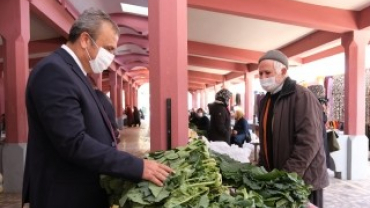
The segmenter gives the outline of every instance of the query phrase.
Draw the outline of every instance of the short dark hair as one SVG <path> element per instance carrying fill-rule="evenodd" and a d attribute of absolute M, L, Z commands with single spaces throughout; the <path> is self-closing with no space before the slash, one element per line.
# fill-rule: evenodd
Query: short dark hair
<path fill-rule="evenodd" d="M 75 21 L 70 30 L 68 40 L 69 41 L 73 43 L 78 39 L 83 32 L 87 32 L 92 38 L 92 39 L 96 40 L 96 36 L 99 31 L 98 30 L 100 29 L 102 22 L 109 22 L 112 26 L 112 28 L 117 32 L 115 33 L 119 34 L 119 29 L 117 25 L 110 17 L 110 16 L 100 9 L 90 8 L 86 10 L 75 20 Z"/>

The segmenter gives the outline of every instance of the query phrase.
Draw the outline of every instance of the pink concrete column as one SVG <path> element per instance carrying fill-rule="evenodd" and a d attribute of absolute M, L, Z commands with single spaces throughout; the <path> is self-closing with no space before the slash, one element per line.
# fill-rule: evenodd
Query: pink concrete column
<path fill-rule="evenodd" d="M 251 72 L 245 71 L 244 74 L 245 87 L 244 104 L 245 117 L 248 121 L 249 120 L 253 119 L 253 95 L 254 97 L 253 90 L 253 84 L 254 74 Z"/>
<path fill-rule="evenodd" d="M 92 73 L 90 76 L 94 79 L 95 84 L 98 89 L 102 91 L 102 73 L 96 74 Z"/>
<path fill-rule="evenodd" d="M 207 111 L 208 111 L 208 103 L 212 102 L 210 100 L 209 102 L 208 95 L 209 94 L 207 89 L 207 87 L 204 91 L 205 95 L 205 104 L 204 108 L 205 106 L 204 110 Z"/>
<path fill-rule="evenodd" d="M 128 105 L 129 107 L 129 96 L 130 98 L 129 91 L 129 84 L 128 82 L 124 82 L 123 88 L 124 86 L 125 100 L 125 109 Z"/>
<path fill-rule="evenodd" d="M 1 76 L 2 73 L 0 72 L 0 115 L 4 114 L 5 112 L 5 97 L 4 92 L 5 94 L 4 89 L 4 78 L 5 77 Z"/>
<path fill-rule="evenodd" d="M 29 74 L 28 45 L 30 38 L 30 8 L 29 1 L 23 0 L 13 0 L 11 1 L 1 1 L 0 6 L 0 17 L 3 21 L 0 24 L 0 33 L 3 38 L 4 53 L 3 62 L 3 66 L 4 74 L 3 78 L 4 84 L 4 93 L 0 93 L 5 97 L 6 134 L 5 145 L 3 146 L 2 157 L 3 175 L 4 181 L 3 186 L 6 193 L 21 193 L 23 174 L 25 163 L 26 151 L 26 147 L 28 132 L 27 114 L 25 104 L 25 93 L 26 85 Z"/>
<path fill-rule="evenodd" d="M 192 108 L 195 109 L 197 108 L 197 92 L 195 91 L 193 92 L 192 93 Z"/>
<path fill-rule="evenodd" d="M 117 117 L 121 117 L 123 115 L 122 108 L 123 108 L 122 101 L 123 84 L 123 80 L 122 76 L 118 76 L 117 79 L 117 104 L 116 115 Z"/>
<path fill-rule="evenodd" d="M 7 134 L 6 139 L 6 143 L 20 143 L 27 142 L 27 133 L 28 131 L 27 116 L 25 105 L 25 92 L 26 84 L 29 74 L 28 49 L 28 44 L 30 37 L 30 22 L 29 18 L 30 14 L 29 1 L 19 0 L 15 0 L 11 1 L 1 2 L 0 13 L 3 20 L 10 20 L 8 21 L 3 21 L 0 25 L 0 34 L 2 34 L 5 40 L 4 42 L 5 48 L 4 66 L 5 88 L 5 95 L 7 102 L 5 103 L 6 129 Z"/>
<path fill-rule="evenodd" d="M 139 107 L 138 106 L 138 96 L 139 98 L 138 90 L 139 89 L 135 88 L 135 106 Z"/>
<path fill-rule="evenodd" d="M 229 102 L 230 104 L 230 106 L 234 106 L 235 105 L 235 101 L 236 93 L 234 92 L 232 92 L 232 95 Z"/>
<path fill-rule="evenodd" d="M 131 91 L 131 106 L 133 107 L 135 104 L 135 98 L 136 100 L 135 95 L 136 97 L 135 92 L 135 88 L 133 84 L 132 84 L 130 89 Z"/>
<path fill-rule="evenodd" d="M 163 0 L 159 1 L 148 1 L 149 5 L 149 30 L 150 36 L 149 40 L 150 54 L 150 88 L 151 116 L 150 121 L 151 150 L 162 150 L 167 148 L 166 115 L 166 99 L 171 99 L 171 143 L 172 147 L 184 145 L 188 142 L 187 133 L 188 135 L 187 96 L 188 79 L 187 68 L 187 0 Z"/>
<path fill-rule="evenodd" d="M 131 98 L 132 96 L 132 101 L 131 99 L 132 106 L 135 106 L 136 94 L 136 93 L 135 89 L 134 84 L 131 89 L 132 91 L 131 96 L 132 94 Z"/>
<path fill-rule="evenodd" d="M 345 51 L 345 119 L 345 129 L 344 127 L 345 134 L 352 135 L 365 135 L 365 67 L 365 53 L 367 44 L 369 40 L 369 36 L 364 33 L 359 31 L 351 32 L 343 34 L 342 39 L 342 45 Z"/>
<path fill-rule="evenodd" d="M 131 81 L 129 81 L 128 84 L 128 104 L 131 108 L 132 106 L 132 90 Z"/>
<path fill-rule="evenodd" d="M 199 106 L 204 110 L 206 110 L 206 105 L 205 98 L 206 100 L 205 95 L 205 89 L 202 89 L 200 92 L 201 105 Z"/>
<path fill-rule="evenodd" d="M 109 71 L 109 75 L 110 89 L 110 98 L 112 102 L 112 104 L 115 110 L 117 111 L 117 72 L 115 71 Z"/>

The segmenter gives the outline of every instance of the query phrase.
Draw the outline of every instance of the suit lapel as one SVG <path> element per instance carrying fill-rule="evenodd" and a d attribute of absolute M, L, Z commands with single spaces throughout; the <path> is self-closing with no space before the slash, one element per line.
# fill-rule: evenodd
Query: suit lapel
<path fill-rule="evenodd" d="M 63 57 L 67 64 L 68 63 L 71 67 L 72 71 L 79 77 L 81 81 L 85 84 L 94 100 L 104 121 L 104 122 L 110 133 L 114 142 L 116 142 L 115 137 L 113 134 L 112 127 L 107 118 L 107 116 L 102 105 L 98 99 L 96 95 L 95 91 L 92 87 L 91 83 L 89 82 L 87 77 L 82 73 L 82 69 L 80 69 L 80 68 L 74 60 L 64 49 L 60 48 L 57 52 L 59 54 Z"/>

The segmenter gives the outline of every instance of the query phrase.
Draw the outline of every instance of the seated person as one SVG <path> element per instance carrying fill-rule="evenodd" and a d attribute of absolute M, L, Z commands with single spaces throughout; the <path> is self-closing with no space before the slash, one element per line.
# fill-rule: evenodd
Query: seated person
<path fill-rule="evenodd" d="M 235 115 L 235 124 L 232 132 L 231 139 L 231 144 L 235 144 L 239 146 L 240 147 L 242 147 L 243 143 L 246 142 L 248 143 L 251 142 L 251 136 L 249 130 L 249 125 L 247 121 L 244 117 L 244 114 L 242 110 L 241 109 L 237 109 Z"/>
<path fill-rule="evenodd" d="M 201 130 L 208 131 L 209 125 L 210 122 L 208 117 L 205 114 L 204 110 L 202 108 L 198 108 L 196 114 L 197 112 L 197 121 L 196 123 L 197 129 Z"/>

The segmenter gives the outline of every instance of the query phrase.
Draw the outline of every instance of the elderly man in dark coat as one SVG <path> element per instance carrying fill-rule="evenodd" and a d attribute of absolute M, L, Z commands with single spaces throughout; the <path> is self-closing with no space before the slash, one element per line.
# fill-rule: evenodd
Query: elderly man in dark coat
<path fill-rule="evenodd" d="M 259 164 L 269 170 L 276 168 L 290 172 L 296 172 L 303 178 L 305 182 L 313 187 L 313 191 L 310 197 L 310 201 L 317 206 L 323 208 L 323 189 L 329 184 L 326 166 L 325 153 L 322 136 L 323 126 L 323 122 L 322 109 L 318 100 L 309 90 L 299 85 L 293 80 L 289 78 L 287 73 L 288 65 L 288 59 L 281 51 L 273 50 L 268 52 L 259 59 L 259 69 L 260 84 L 268 92 L 262 100 L 260 104 L 259 121 L 259 136 L 261 147 L 259 160 Z"/>

